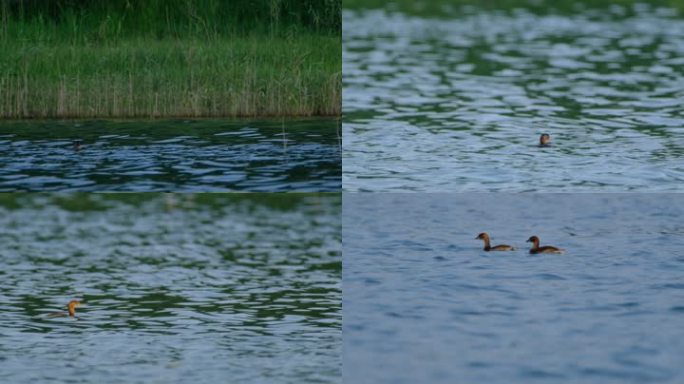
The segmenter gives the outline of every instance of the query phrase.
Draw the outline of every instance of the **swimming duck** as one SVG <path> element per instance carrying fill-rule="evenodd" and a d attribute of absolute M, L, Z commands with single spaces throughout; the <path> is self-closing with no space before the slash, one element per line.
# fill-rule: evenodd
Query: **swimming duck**
<path fill-rule="evenodd" d="M 476 238 L 476 239 L 480 239 L 484 241 L 484 251 L 510 251 L 515 250 L 515 248 L 509 245 L 497 245 L 493 247 L 490 246 L 490 239 L 488 234 L 483 232 L 479 234 Z"/>
<path fill-rule="evenodd" d="M 553 246 L 547 246 L 539 247 L 540 239 L 536 236 L 531 236 L 526 242 L 532 242 L 533 244 L 532 248 L 530 249 L 529 253 L 533 254 L 542 253 L 549 253 L 560 254 L 564 252 L 564 250 Z"/>
<path fill-rule="evenodd" d="M 551 140 L 550 135 L 545 133 L 541 135 L 539 141 L 539 146 L 548 146 Z"/>
<path fill-rule="evenodd" d="M 71 317 L 75 317 L 75 308 L 79 306 L 80 306 L 80 302 L 77 300 L 72 300 L 68 303 L 67 307 L 68 311 L 68 316 Z M 49 314 L 48 313 L 48 317 L 66 317 L 67 313 L 63 312 L 59 311 L 61 312 L 53 312 Z"/>
<path fill-rule="evenodd" d="M 78 151 L 82 149 L 82 140 L 78 139 L 73 141 L 73 149 L 74 151 Z"/>

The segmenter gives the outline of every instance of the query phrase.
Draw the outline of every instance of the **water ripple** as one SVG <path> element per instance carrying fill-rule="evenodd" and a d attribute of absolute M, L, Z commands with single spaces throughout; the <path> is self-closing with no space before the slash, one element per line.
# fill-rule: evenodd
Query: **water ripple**
<path fill-rule="evenodd" d="M 10 194 L 0 197 L 0 264 L 1 348 L 8 360 L 0 362 L 5 382 L 45 382 L 67 377 L 86 382 L 143 382 L 152 379 L 172 383 L 183 377 L 199 382 L 223 382 L 227 376 L 238 382 L 339 382 L 341 337 L 341 272 L 340 195 L 206 194 L 176 195 L 142 194 Z M 86 304 L 77 310 L 78 319 L 46 317 L 76 297 Z"/>
<path fill-rule="evenodd" d="M 344 12 L 343 55 L 344 87 L 344 124 L 343 183 L 346 191 L 684 191 L 684 132 L 681 119 L 684 78 L 684 21 L 667 12 L 645 8 L 632 16 L 588 10 L 566 15 L 540 15 L 517 9 L 513 12 L 463 11 L 432 19 L 378 10 Z M 535 145 L 541 132 L 552 134 L 552 147 L 540 149 Z"/>
<path fill-rule="evenodd" d="M 344 310 L 343 367 L 346 380 L 354 382 L 395 383 L 439 383 L 618 382 L 653 382 L 680 383 L 684 378 L 678 357 L 684 355 L 684 329 L 681 325 L 684 316 L 681 252 L 684 247 L 684 198 L 675 194 L 578 194 L 424 194 L 344 194 L 343 237 L 354 241 L 344 242 Z M 552 244 L 568 249 L 564 255 L 529 255 L 525 241 L 532 233 L 540 236 L 543 244 Z M 494 242 L 518 246 L 517 252 L 485 252 L 475 235 L 488 230 Z"/>
<path fill-rule="evenodd" d="M 211 120 L 189 121 L 129 121 L 125 122 L 101 121 L 72 123 L 64 122 L 37 122 L 3 123 L 0 127 L 0 134 L 5 140 L 0 141 L 0 191 L 251 191 L 255 192 L 298 191 L 338 191 L 341 187 L 341 154 L 336 119 L 309 119 L 308 120 L 262 121 L 255 122 Z M 74 148 L 74 141 L 81 141 L 81 148 Z"/>

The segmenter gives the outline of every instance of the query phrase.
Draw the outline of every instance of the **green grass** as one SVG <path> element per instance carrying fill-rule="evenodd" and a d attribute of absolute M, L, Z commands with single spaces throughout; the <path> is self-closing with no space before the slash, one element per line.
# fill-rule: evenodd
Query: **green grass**
<path fill-rule="evenodd" d="M 254 32 L 280 34 L 292 28 L 302 29 L 321 34 L 339 35 L 341 28 L 340 9 L 342 0 L 0 0 L 0 37 L 11 35 L 14 22 L 40 24 L 58 31 L 57 38 L 100 38 L 135 37 L 176 38 L 242 34 Z"/>
<path fill-rule="evenodd" d="M 340 115 L 341 111 L 341 53 L 339 0 L 267 0 L 263 1 L 173 0 L 126 1 L 122 0 L 64 0 L 52 2 L 33 0 L 0 0 L 0 118 L 13 119 L 29 118 L 224 117 Z M 61 7 L 49 8 L 57 2 Z"/>
<path fill-rule="evenodd" d="M 341 105 L 341 56 L 339 38 L 309 35 L 289 40 L 257 36 L 206 41 L 130 39 L 109 45 L 34 44 L 0 43 L 0 116 L 4 118 L 110 117 L 233 116 L 339 115 Z"/>

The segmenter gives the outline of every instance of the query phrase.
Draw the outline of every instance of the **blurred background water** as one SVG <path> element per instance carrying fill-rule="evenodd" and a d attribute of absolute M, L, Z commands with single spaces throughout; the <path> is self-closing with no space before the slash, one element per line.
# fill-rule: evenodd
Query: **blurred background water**
<path fill-rule="evenodd" d="M 344 189 L 350 191 L 683 191 L 684 177 L 684 7 L 683 1 L 622 2 L 578 1 L 470 1 L 346 0 L 343 15 L 343 79 Z M 552 147 L 537 148 L 540 133 L 551 134 Z"/>
<path fill-rule="evenodd" d="M 343 377 L 351 383 L 683 383 L 684 329 L 684 198 L 673 194 L 345 194 L 343 218 L 344 257 L 343 268 Z M 554 245 L 568 250 L 564 255 L 529 255 L 526 240 L 531 235 L 539 236 L 543 245 Z M 481 232 L 488 231 L 494 244 L 508 244 L 520 247 L 514 252 L 484 252 L 482 242 L 474 238 Z"/>
<path fill-rule="evenodd" d="M 0 383 L 70 382 L 77 383 L 173 383 L 177 382 L 208 383 L 233 382 L 276 383 L 339 383 L 341 372 L 341 198 L 339 194 L 203 194 L 194 195 L 150 194 L 0 194 L 0 340 Z M 46 313 L 63 309 L 70 299 L 82 299 L 86 305 L 77 309 L 77 318 L 47 318 Z"/>
<path fill-rule="evenodd" d="M 7 122 L 0 124 L 0 191 L 185 191 L 229 191 L 272 192 L 287 191 L 310 192 L 339 191 L 341 187 L 341 149 L 338 119 L 313 118 L 258 121 L 238 120 L 110 121 L 47 121 Z M 73 148 L 76 141 L 81 143 L 80 149 Z"/>

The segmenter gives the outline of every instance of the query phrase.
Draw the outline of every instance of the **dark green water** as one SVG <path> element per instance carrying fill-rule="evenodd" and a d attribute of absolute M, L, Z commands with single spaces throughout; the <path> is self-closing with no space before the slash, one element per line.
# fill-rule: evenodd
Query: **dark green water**
<path fill-rule="evenodd" d="M 62 195 L 0 194 L 0 311 L 0 383 L 70 382 L 99 383 L 128 382 L 186 382 L 327 383 L 341 380 L 341 200 L 339 194 L 205 194 L 185 195 L 163 194 L 68 194 Z M 77 319 L 45 317 L 50 311 L 61 310 L 70 299 L 82 299 L 86 305 L 77 309 Z"/>
<path fill-rule="evenodd" d="M 294 119 L 259 121 L 234 120 L 115 121 L 76 121 L 8 122 L 0 123 L 0 191 L 173 191 L 205 192 L 220 191 L 278 192 L 283 191 L 314 192 L 333 192 L 341 189 L 341 161 L 339 123 L 336 119 Z M 82 143 L 78 150 L 73 146 L 76 140 Z"/>

